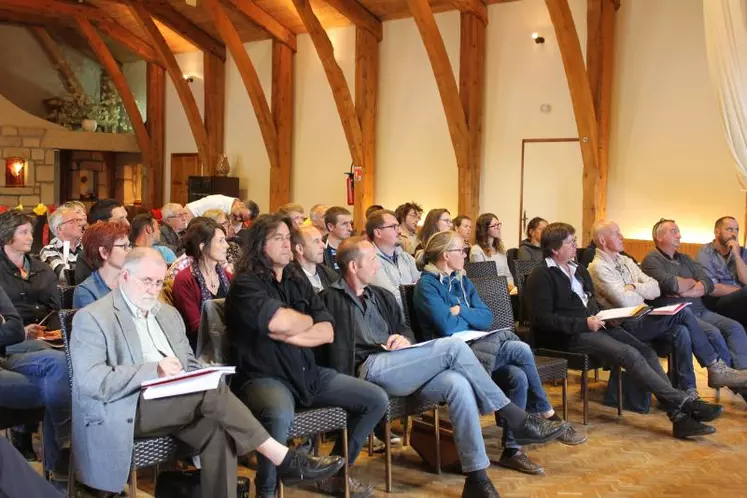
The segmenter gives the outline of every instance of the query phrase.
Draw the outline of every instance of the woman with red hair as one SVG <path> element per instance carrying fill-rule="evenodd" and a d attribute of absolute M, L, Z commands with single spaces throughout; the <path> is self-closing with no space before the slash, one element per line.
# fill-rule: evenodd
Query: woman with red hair
<path fill-rule="evenodd" d="M 129 237 L 129 226 L 122 222 L 99 222 L 88 227 L 83 236 L 82 243 L 86 260 L 90 262 L 95 271 L 85 280 L 75 288 L 73 299 L 73 307 L 79 309 L 101 298 L 117 287 L 119 277 L 125 257 L 131 248 Z"/>

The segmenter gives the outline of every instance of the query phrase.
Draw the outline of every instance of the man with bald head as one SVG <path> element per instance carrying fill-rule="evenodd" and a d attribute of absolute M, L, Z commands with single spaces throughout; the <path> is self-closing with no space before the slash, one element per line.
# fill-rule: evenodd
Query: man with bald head
<path fill-rule="evenodd" d="M 703 368 L 707 368 L 709 387 L 729 387 L 740 388 L 747 383 L 747 372 L 733 370 L 721 359 L 691 310 L 686 309 L 673 316 L 649 316 L 637 321 L 623 322 L 623 328 L 643 342 L 662 341 L 671 342 L 676 359 L 676 387 L 696 397 L 697 392 L 692 362 L 693 352 Z M 592 229 L 592 234 L 596 248 L 594 258 L 589 266 L 598 302 L 608 308 L 636 306 L 660 297 L 660 289 L 657 281 L 644 273 L 633 260 L 622 253 L 624 239 L 619 226 L 613 221 L 602 220 L 595 223 Z M 723 339 L 719 334 L 717 338 L 723 345 Z"/>
<path fill-rule="evenodd" d="M 223 382 L 215 389 L 156 399 L 145 399 L 140 388 L 142 381 L 150 381 L 201 368 L 190 348 L 181 316 L 173 307 L 159 303 L 158 298 L 166 272 L 166 265 L 160 253 L 154 249 L 143 247 L 131 250 L 125 259 L 117 288 L 103 298 L 78 311 L 74 317 L 70 351 L 73 367 L 73 441 L 76 467 L 80 481 L 99 490 L 115 493 L 122 491 L 130 472 L 134 436 L 139 438 L 171 435 L 199 451 L 201 456 L 201 496 L 235 498 L 237 494 L 236 456 L 256 450 L 274 462 L 286 482 L 323 479 L 337 472 L 345 463 L 338 457 L 313 458 L 290 450 L 272 438 Z"/>
<path fill-rule="evenodd" d="M 298 265 L 308 279 L 317 294 L 327 288 L 333 283 L 339 279 L 339 275 L 330 268 L 323 264 L 325 248 L 321 233 L 315 226 L 309 226 L 305 225 L 299 227 L 293 234 L 292 247 L 294 258 L 294 264 Z"/>

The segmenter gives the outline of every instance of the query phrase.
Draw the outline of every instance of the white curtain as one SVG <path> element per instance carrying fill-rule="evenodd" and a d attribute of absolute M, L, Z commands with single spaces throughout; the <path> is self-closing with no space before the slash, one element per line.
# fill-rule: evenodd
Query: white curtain
<path fill-rule="evenodd" d="M 744 188 L 747 177 L 747 0 L 703 0 L 703 4 L 706 48 L 711 78 L 716 89 L 728 145 L 739 169 L 739 176 Z"/>

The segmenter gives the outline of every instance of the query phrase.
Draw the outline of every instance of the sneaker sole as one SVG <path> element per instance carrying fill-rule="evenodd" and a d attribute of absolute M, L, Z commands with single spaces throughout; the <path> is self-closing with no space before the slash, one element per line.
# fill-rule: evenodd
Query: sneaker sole
<path fill-rule="evenodd" d="M 712 431 L 703 431 L 698 433 L 683 435 L 679 435 L 673 434 L 674 437 L 678 439 L 688 439 L 694 437 L 698 437 L 712 435 L 716 433 L 716 429 L 711 427 Z"/>

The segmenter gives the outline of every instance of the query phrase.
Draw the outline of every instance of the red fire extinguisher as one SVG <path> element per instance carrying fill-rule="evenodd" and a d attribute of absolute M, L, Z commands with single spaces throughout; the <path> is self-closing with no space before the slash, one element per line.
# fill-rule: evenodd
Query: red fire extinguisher
<path fill-rule="evenodd" d="M 346 177 L 346 185 L 347 203 L 350 207 L 354 205 L 354 183 L 353 172 L 348 172 L 350 173 L 345 173 Z"/>

